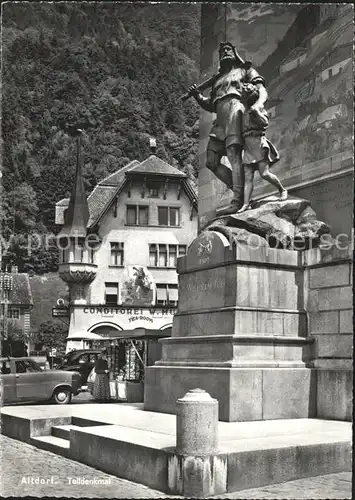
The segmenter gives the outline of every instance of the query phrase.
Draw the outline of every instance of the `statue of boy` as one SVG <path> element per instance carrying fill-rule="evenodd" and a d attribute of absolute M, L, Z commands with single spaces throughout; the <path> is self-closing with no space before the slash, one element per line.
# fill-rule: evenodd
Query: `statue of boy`
<path fill-rule="evenodd" d="M 217 115 L 212 128 L 207 149 L 207 167 L 229 188 L 233 190 L 234 196 L 230 206 L 222 213 L 235 213 L 243 205 L 243 192 L 244 186 L 242 160 L 243 139 L 242 134 L 242 125 L 245 108 L 241 101 L 242 83 L 251 83 L 257 86 L 259 93 L 257 101 L 253 104 L 252 109 L 258 110 L 263 108 L 268 96 L 264 84 L 264 78 L 252 67 L 250 62 L 244 62 L 230 42 L 224 42 L 220 44 L 219 53 L 220 67 L 212 86 L 210 97 L 204 97 L 194 85 L 189 88 L 189 93 L 193 95 L 202 108 Z M 232 170 L 220 162 L 224 155 L 228 157 Z"/>
<path fill-rule="evenodd" d="M 244 195 L 244 203 L 238 213 L 243 212 L 251 208 L 249 204 L 253 188 L 253 182 L 255 169 L 259 171 L 261 177 L 270 183 L 278 189 L 280 193 L 280 200 L 286 200 L 288 193 L 276 175 L 269 171 L 269 167 L 279 160 L 279 154 L 276 148 L 266 137 L 266 130 L 268 126 L 269 120 L 267 112 L 264 108 L 255 108 L 254 103 L 258 101 L 259 95 L 259 90 L 254 84 L 244 84 L 242 90 L 242 100 L 245 105 L 246 109 L 243 115 L 243 133 L 244 145 L 243 164 L 245 176 Z"/>

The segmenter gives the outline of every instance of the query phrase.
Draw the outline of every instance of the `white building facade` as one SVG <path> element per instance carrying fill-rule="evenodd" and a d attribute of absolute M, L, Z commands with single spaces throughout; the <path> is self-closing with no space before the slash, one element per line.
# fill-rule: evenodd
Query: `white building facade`
<path fill-rule="evenodd" d="M 197 234 L 197 194 L 191 182 L 186 175 L 157 157 L 153 155 L 141 163 L 134 161 L 100 182 L 87 199 L 88 215 L 85 230 L 78 230 L 80 215 L 76 220 L 72 205 L 83 206 L 85 202 L 76 181 L 76 203 L 73 194 L 71 200 L 62 200 L 56 204 L 56 223 L 62 227 L 58 242 L 67 240 L 61 247 L 60 276 L 70 287 L 70 302 L 69 306 L 70 322 L 67 350 L 86 348 L 95 340 L 144 337 L 155 338 L 170 336 L 173 317 L 176 311 L 178 298 L 178 279 L 176 271 L 177 259 L 186 253 L 188 246 Z M 79 236 L 75 239 L 73 227 Z"/>

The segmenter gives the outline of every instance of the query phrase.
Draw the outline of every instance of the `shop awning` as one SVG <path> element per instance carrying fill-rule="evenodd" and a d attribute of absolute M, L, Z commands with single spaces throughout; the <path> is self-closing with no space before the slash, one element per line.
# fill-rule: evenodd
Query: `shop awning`
<path fill-rule="evenodd" d="M 166 301 L 167 299 L 167 291 L 166 287 L 158 287 L 157 285 L 156 293 L 157 291 L 156 299 L 162 301 Z"/>

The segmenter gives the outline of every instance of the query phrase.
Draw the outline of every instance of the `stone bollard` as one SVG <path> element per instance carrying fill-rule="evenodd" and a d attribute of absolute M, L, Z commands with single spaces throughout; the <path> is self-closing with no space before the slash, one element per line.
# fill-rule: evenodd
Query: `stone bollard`
<path fill-rule="evenodd" d="M 182 495 L 186 497 L 208 497 L 226 492 L 227 480 L 227 464 L 226 455 L 218 455 L 218 401 L 214 399 L 205 391 L 201 389 L 192 389 L 185 396 L 177 401 L 177 412 L 176 453 L 170 460 L 168 469 L 169 479 L 169 488 L 171 493 Z"/>
<path fill-rule="evenodd" d="M 218 401 L 214 399 L 205 391 L 201 389 L 192 389 L 185 396 L 177 401 L 177 410 L 176 449 L 177 453 L 185 455 L 198 455 L 203 454 L 216 453 L 218 448 Z"/>

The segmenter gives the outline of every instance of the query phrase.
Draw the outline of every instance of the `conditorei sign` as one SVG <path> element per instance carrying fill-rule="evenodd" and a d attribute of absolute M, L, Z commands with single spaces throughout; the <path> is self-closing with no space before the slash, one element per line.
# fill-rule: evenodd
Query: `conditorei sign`
<path fill-rule="evenodd" d="M 162 318 L 172 316 L 176 313 L 176 309 L 170 308 L 151 308 L 147 309 L 143 308 L 115 307 L 94 306 L 89 307 L 84 307 L 83 310 L 84 314 L 96 315 L 109 316 L 123 316 L 128 319 L 129 323 L 140 320 L 143 321 L 147 321 L 153 323 L 154 319 Z"/>

